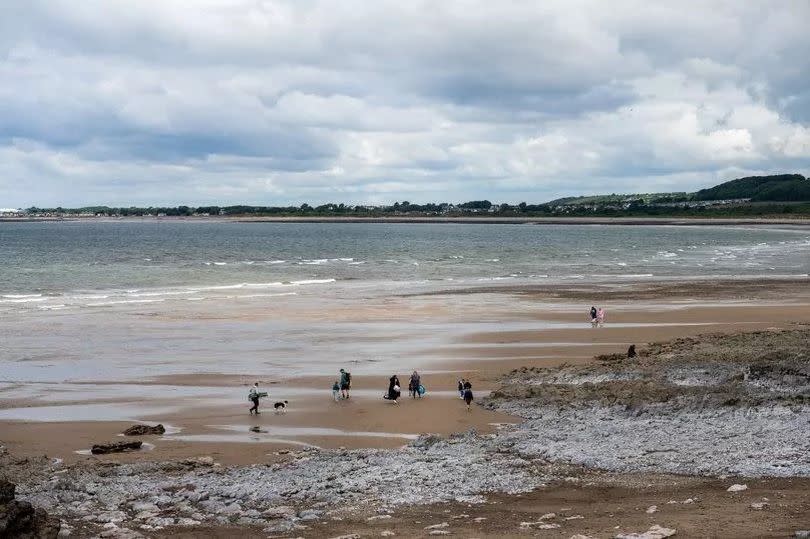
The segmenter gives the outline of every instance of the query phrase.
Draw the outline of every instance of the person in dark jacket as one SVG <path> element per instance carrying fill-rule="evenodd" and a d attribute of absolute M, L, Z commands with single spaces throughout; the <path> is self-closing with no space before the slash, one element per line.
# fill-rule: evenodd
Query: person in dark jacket
<path fill-rule="evenodd" d="M 389 386 L 387 394 L 383 397 L 392 401 L 396 404 L 398 404 L 398 399 L 401 394 L 401 388 L 399 380 L 397 375 L 393 375 L 389 380 Z"/>
<path fill-rule="evenodd" d="M 464 384 L 464 401 L 467 407 L 467 412 L 471 411 L 471 404 L 474 398 L 472 390 L 472 384 L 467 380 Z"/>

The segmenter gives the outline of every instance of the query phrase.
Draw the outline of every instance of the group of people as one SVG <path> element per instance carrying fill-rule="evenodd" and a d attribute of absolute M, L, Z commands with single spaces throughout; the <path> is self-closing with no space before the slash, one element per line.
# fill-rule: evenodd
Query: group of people
<path fill-rule="evenodd" d="M 604 309 L 600 307 L 599 308 L 592 306 L 590 310 L 590 318 L 592 327 L 598 327 L 604 325 L 605 317 L 606 314 Z"/>
<path fill-rule="evenodd" d="M 351 387 L 351 374 L 344 369 L 340 369 L 340 378 L 333 383 L 332 390 L 333 399 L 337 402 L 342 399 L 349 399 Z M 409 396 L 414 399 L 420 399 L 425 395 L 426 391 L 418 371 L 414 370 L 410 377 L 408 388 Z M 260 399 L 269 396 L 267 392 L 260 391 L 258 381 L 249 389 L 248 400 L 253 404 L 249 410 L 250 414 L 260 414 L 259 409 Z M 396 374 L 389 378 L 389 384 L 388 389 L 383 398 L 397 404 L 401 394 L 401 383 Z M 458 383 L 459 397 L 465 401 L 468 411 L 470 411 L 473 400 L 472 383 L 468 380 L 459 378 Z M 275 404 L 277 411 L 286 409 L 287 401 L 283 401 Z"/>
<path fill-rule="evenodd" d="M 410 377 L 409 381 L 408 390 L 409 394 L 413 399 L 422 398 L 426 391 L 424 385 L 422 385 L 421 378 L 417 371 L 415 369 Z M 394 404 L 398 404 L 398 400 L 401 395 L 401 385 L 398 376 L 395 374 L 389 378 L 389 386 L 387 391 L 383 396 L 384 399 L 392 401 Z"/>
<path fill-rule="evenodd" d="M 332 390 L 333 398 L 336 402 L 342 399 L 350 399 L 351 381 L 351 373 L 347 372 L 342 367 L 339 372 L 340 378 L 333 383 Z"/>

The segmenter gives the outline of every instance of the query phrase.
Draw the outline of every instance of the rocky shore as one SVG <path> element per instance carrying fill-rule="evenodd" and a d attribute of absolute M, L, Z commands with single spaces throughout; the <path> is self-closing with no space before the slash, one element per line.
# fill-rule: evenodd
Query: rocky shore
<path fill-rule="evenodd" d="M 523 417 L 527 421 L 512 432 L 503 434 L 500 439 L 522 456 L 569 462 L 612 471 L 718 475 L 810 477 L 810 352 L 810 328 L 732 334 L 707 335 L 651 345 L 633 360 L 620 356 L 600 356 L 595 364 L 547 369 L 521 369 L 506 375 L 503 387 L 493 393 L 485 405 Z"/>
<path fill-rule="evenodd" d="M 211 457 L 160 463 L 119 464 L 91 459 L 69 466 L 47 459 L 17 459 L 0 453 L 0 476 L 18 483 L 17 495 L 61 520 L 61 535 L 116 537 L 150 536 L 166 529 L 235 526 L 272 536 L 288 536 L 322 520 L 360 519 L 364 522 L 385 521 L 398 508 L 437 503 L 478 504 L 491 495 L 528 493 L 549 483 L 571 480 L 572 467 L 634 473 L 673 473 L 699 476 L 810 477 L 810 355 L 810 328 L 791 329 L 682 339 L 641 348 L 639 357 L 602 356 L 592 365 L 516 370 L 504 377 L 502 387 L 485 400 L 485 406 L 507 411 L 526 419 L 518 426 L 505 426 L 495 434 L 482 436 L 473 432 L 442 438 L 427 434 L 399 450 L 302 450 L 283 452 L 284 462 L 231 467 L 221 466 Z M 553 523 L 550 518 L 527 526 L 532 529 Z"/>

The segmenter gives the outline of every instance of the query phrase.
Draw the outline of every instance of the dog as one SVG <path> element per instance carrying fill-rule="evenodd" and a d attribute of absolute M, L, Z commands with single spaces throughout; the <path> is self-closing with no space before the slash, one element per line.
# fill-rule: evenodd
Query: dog
<path fill-rule="evenodd" d="M 287 399 L 283 401 L 277 402 L 274 404 L 274 408 L 277 414 L 285 414 L 286 412 L 286 408 L 288 403 Z"/>

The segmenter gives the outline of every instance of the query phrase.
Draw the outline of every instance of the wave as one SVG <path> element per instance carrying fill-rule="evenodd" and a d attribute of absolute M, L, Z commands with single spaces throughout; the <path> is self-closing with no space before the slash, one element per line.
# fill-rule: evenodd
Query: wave
<path fill-rule="evenodd" d="M 42 294 L 7 294 L 0 296 L 0 297 L 10 299 L 18 299 L 33 298 L 42 297 Z"/>
<path fill-rule="evenodd" d="M 36 296 L 30 296 L 28 297 L 23 297 L 16 299 L 6 299 L 0 300 L 0 303 L 27 303 L 47 301 L 51 298 L 47 297 Z"/>
<path fill-rule="evenodd" d="M 336 279 L 331 278 L 329 279 L 317 279 L 305 280 L 291 281 L 291 285 L 301 285 L 320 284 L 324 284 L 336 282 Z"/>
<path fill-rule="evenodd" d="M 113 305 L 126 304 L 138 304 L 155 303 L 159 303 L 165 301 L 162 299 L 152 299 L 150 300 L 118 300 L 106 302 L 102 302 L 90 303 L 84 305 L 87 307 L 96 307 Z"/>

